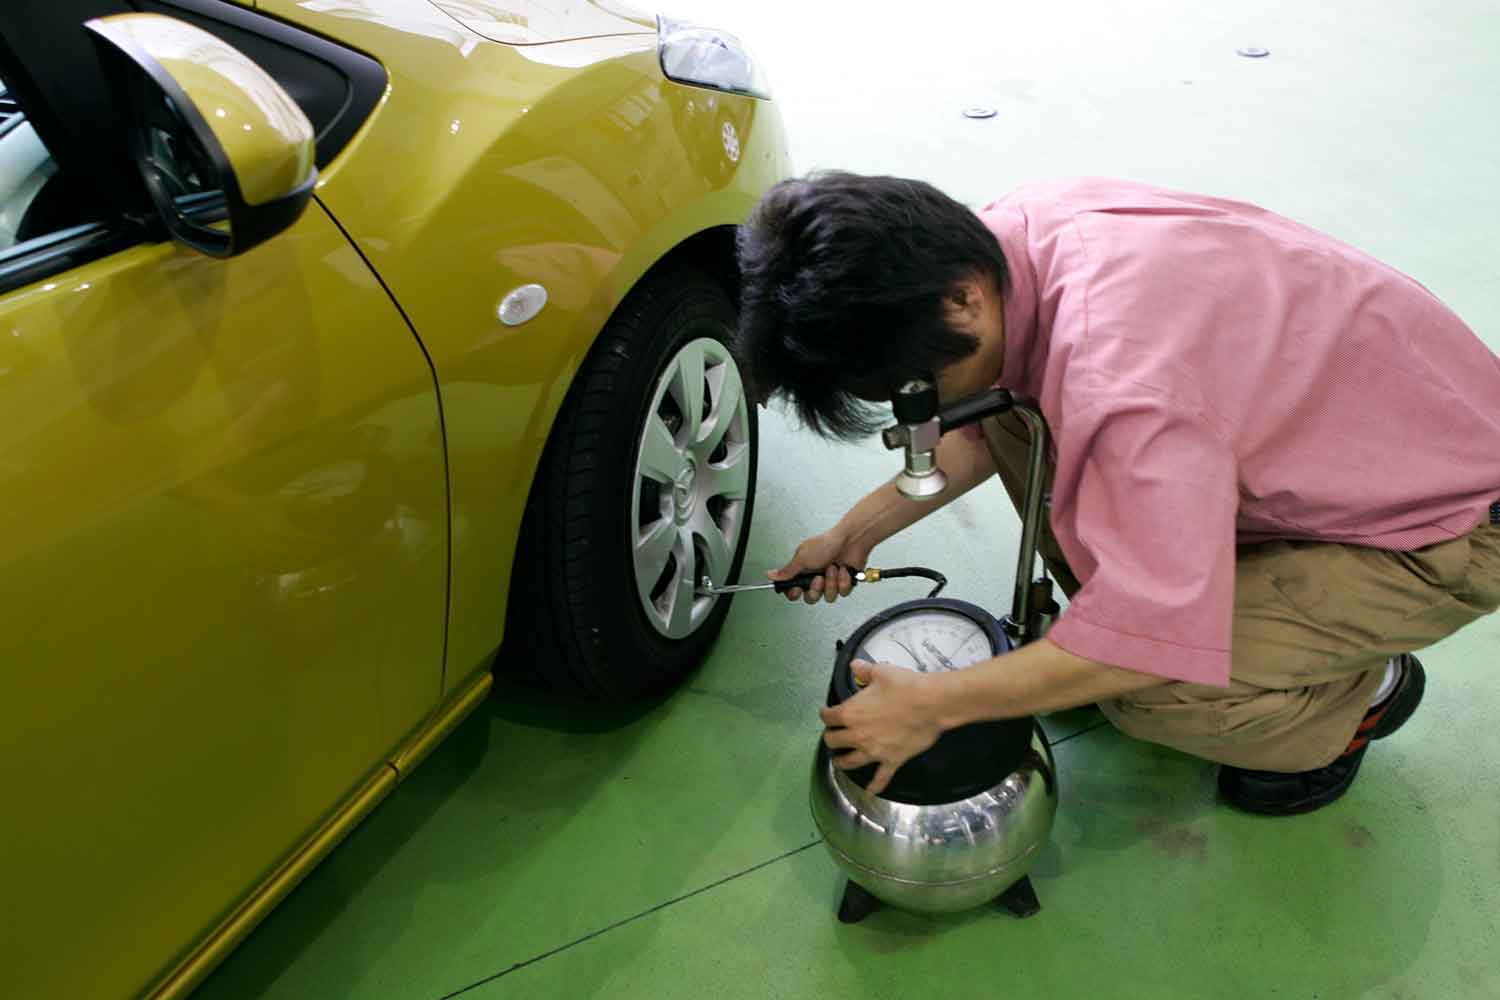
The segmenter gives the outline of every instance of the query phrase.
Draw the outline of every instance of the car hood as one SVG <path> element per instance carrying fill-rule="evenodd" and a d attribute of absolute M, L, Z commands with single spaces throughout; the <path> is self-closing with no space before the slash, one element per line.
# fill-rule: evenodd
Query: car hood
<path fill-rule="evenodd" d="M 517 45 L 536 44 L 610 35 L 653 33 L 656 29 L 656 17 L 612 0 L 429 0 L 438 8 L 474 32 L 495 41 Z"/>

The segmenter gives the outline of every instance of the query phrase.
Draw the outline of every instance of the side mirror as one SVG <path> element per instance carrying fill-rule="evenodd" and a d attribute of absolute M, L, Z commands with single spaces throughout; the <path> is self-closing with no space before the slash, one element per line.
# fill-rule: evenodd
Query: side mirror
<path fill-rule="evenodd" d="M 173 238 L 208 255 L 226 258 L 242 253 L 291 226 L 307 206 L 316 181 L 314 130 L 301 109 L 263 69 L 233 47 L 197 27 L 156 14 L 124 14 L 86 21 L 85 27 L 94 35 L 101 61 L 129 124 L 133 154 L 160 217 Z"/>

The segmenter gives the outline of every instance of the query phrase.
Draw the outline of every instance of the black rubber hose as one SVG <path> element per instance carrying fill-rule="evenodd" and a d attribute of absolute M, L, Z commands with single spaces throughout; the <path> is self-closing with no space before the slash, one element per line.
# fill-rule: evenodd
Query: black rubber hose
<path fill-rule="evenodd" d="M 927 596 L 931 598 L 935 597 L 943 590 L 947 583 L 946 576 L 932 569 L 920 567 L 899 567 L 901 568 L 885 569 L 881 570 L 880 577 L 882 581 L 895 578 L 912 577 L 924 578 L 934 582 L 935 586 Z"/>

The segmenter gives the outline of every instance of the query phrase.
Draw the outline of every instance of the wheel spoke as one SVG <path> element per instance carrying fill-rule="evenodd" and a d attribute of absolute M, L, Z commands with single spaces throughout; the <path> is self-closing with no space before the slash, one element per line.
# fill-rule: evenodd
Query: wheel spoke
<path fill-rule="evenodd" d="M 705 459 L 715 451 L 737 418 L 743 395 L 741 379 L 735 366 L 730 363 L 722 363 L 709 370 L 706 376 L 713 396 L 713 410 L 706 420 L 706 428 L 696 440 L 693 446 L 700 459 Z"/>
<path fill-rule="evenodd" d="M 732 500 L 743 500 L 748 496 L 750 461 L 750 447 L 748 443 L 731 444 L 723 462 L 709 464 L 703 468 L 705 498 L 719 496 Z"/>
<path fill-rule="evenodd" d="M 705 510 L 700 509 L 694 516 L 691 526 L 693 535 L 703 541 L 704 565 L 698 575 L 706 575 L 716 584 L 723 584 L 727 579 L 733 555 L 729 541 L 722 531 Z"/>
<path fill-rule="evenodd" d="M 670 391 L 683 413 L 685 436 L 683 440 L 690 444 L 698 439 L 703 421 L 704 385 L 704 354 L 701 346 L 690 344 L 679 355 L 676 368 L 670 384 Z"/>
<path fill-rule="evenodd" d="M 648 418 L 643 435 L 638 466 L 638 474 L 661 483 L 671 483 L 682 466 L 682 456 L 673 439 L 672 435 L 659 414 L 652 413 Z"/>
<path fill-rule="evenodd" d="M 665 569 L 668 559 L 678 539 L 678 534 L 670 518 L 664 518 L 652 524 L 646 534 L 637 540 L 634 550 L 634 562 L 638 590 L 643 598 L 649 600 L 652 591 Z"/>
<path fill-rule="evenodd" d="M 673 637 L 684 637 L 692 631 L 691 614 L 696 595 L 698 570 L 697 560 L 690 532 L 684 527 L 678 536 L 676 577 L 672 582 L 672 602 L 668 615 L 668 634 Z"/>

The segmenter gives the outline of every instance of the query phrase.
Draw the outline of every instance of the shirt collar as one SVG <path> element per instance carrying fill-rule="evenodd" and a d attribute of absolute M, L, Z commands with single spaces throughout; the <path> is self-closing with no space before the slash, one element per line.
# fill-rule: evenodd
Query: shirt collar
<path fill-rule="evenodd" d="M 1038 306 L 1037 279 L 1026 249 L 1025 218 L 1013 210 L 1002 210 L 987 215 L 984 219 L 1000 243 L 1007 265 L 1009 287 L 1002 294 L 1004 325 L 1004 353 L 1002 370 L 996 385 L 1024 398 L 1039 398 L 1041 385 L 1034 365 L 1038 338 Z"/>

